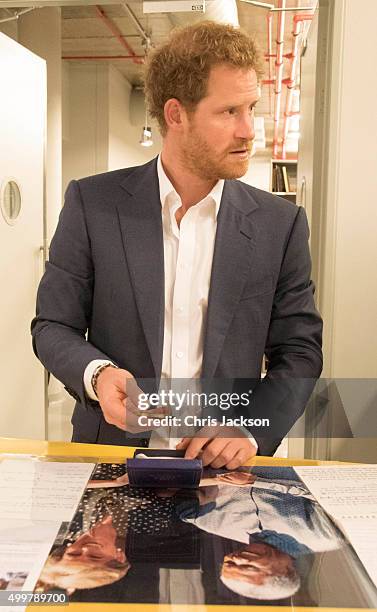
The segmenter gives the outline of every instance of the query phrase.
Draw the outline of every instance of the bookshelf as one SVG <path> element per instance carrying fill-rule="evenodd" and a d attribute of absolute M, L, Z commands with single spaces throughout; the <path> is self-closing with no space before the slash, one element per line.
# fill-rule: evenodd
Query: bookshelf
<path fill-rule="evenodd" d="M 294 203 L 296 203 L 297 175 L 297 160 L 283 160 L 271 159 L 271 192 L 285 198 Z"/>

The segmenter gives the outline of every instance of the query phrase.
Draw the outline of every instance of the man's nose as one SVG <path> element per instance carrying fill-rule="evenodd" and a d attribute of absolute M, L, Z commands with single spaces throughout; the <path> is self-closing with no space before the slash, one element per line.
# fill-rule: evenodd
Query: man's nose
<path fill-rule="evenodd" d="M 236 130 L 235 137 L 236 138 L 250 141 L 254 139 L 255 135 L 254 124 L 254 118 L 247 113 L 240 115 Z"/>

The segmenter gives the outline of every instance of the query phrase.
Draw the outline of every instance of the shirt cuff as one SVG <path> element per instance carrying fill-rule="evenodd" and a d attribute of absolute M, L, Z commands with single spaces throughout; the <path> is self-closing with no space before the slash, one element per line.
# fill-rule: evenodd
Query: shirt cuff
<path fill-rule="evenodd" d="M 245 435 L 248 439 L 250 443 L 256 450 L 257 453 L 258 449 L 258 444 L 255 439 L 249 431 L 243 426 L 238 426 L 238 430 L 239 428 Z"/>
<path fill-rule="evenodd" d="M 98 401 L 98 398 L 95 393 L 92 384 L 92 378 L 95 371 L 98 367 L 102 365 L 109 364 L 116 365 L 112 361 L 106 360 L 97 359 L 91 361 L 87 366 L 84 372 L 83 380 L 86 393 L 89 398 L 95 401 Z"/>

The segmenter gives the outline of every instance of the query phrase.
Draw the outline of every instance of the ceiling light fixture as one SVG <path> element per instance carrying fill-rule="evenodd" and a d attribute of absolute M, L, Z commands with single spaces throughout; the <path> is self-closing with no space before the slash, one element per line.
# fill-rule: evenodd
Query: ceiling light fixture
<path fill-rule="evenodd" d="M 145 121 L 142 131 L 141 138 L 139 142 L 140 145 L 144 147 L 149 147 L 153 145 L 152 129 L 149 125 L 148 126 L 149 122 L 148 110 L 146 106 Z"/>
<path fill-rule="evenodd" d="M 153 144 L 152 129 L 149 123 L 149 116 L 147 102 L 146 98 L 144 98 L 145 102 L 145 120 L 139 144 L 144 147 L 151 147 L 154 143 Z M 145 59 L 146 59 L 150 49 L 151 45 L 151 38 L 147 37 L 141 42 L 145 48 Z"/>

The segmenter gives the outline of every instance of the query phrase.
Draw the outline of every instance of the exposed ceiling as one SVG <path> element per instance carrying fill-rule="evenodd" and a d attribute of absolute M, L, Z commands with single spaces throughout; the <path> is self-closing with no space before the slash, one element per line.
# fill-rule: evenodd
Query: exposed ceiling
<path fill-rule="evenodd" d="M 94 57 L 128 55 L 127 51 L 99 16 L 95 6 L 68 6 L 62 8 L 62 43 L 63 57 Z M 121 4 L 103 5 L 102 9 L 106 15 L 116 26 L 137 56 L 143 56 L 145 52 L 145 42 L 123 5 L 127 4 L 144 30 L 150 38 L 152 45 L 157 45 L 167 39 L 171 29 L 178 24 L 177 13 L 143 14 L 143 0 L 132 0 Z M 256 39 L 263 50 L 267 53 L 267 18 L 268 10 L 237 0 L 237 4 L 240 26 Z M 264 85 L 262 89 L 262 96 L 255 113 L 265 118 L 267 146 L 272 144 L 274 100 L 273 95 L 273 86 Z M 111 62 L 128 80 L 133 86 L 141 83 L 141 66 L 129 59 L 97 59 L 98 62 Z M 293 16 L 299 12 L 286 12 L 285 19 L 284 53 L 290 53 L 292 46 Z M 315 0 L 286 0 L 286 8 L 311 7 L 316 4 Z M 272 52 L 276 53 L 276 45 L 278 13 L 274 11 L 272 36 L 273 46 Z M 289 74 L 290 60 L 284 58 L 284 78 Z M 185 23 L 193 22 L 197 17 L 189 13 L 185 13 Z M 274 58 L 271 62 L 272 78 L 275 73 Z M 269 75 L 269 64 L 266 60 L 266 79 Z M 269 3 L 278 6 L 278 0 L 268 0 Z M 284 111 L 284 96 L 281 108 L 281 118 Z M 307 33 L 309 22 L 305 22 L 305 32 Z M 66 61 L 95 61 L 74 59 Z"/>
<path fill-rule="evenodd" d="M 55 5 L 62 5 L 62 57 L 71 62 L 111 62 L 133 86 L 141 83 L 141 65 L 130 59 L 105 59 L 109 57 L 131 55 L 118 39 L 123 38 L 137 56 L 145 56 L 145 41 L 134 21 L 127 11 L 125 4 L 129 7 L 142 28 L 150 38 L 152 45 L 157 45 L 167 38 L 171 29 L 177 24 L 177 17 L 183 14 L 169 13 L 143 14 L 143 0 L 132 0 L 111 4 L 99 4 L 102 11 L 120 33 L 120 37 L 116 36 L 99 14 L 98 8 L 85 0 L 73 6 L 66 6 L 67 0 L 56 0 Z M 241 0 L 237 0 L 238 15 L 240 26 L 255 38 L 266 54 L 268 49 L 267 36 L 267 15 L 269 11 L 265 8 L 253 6 Z M 262 97 L 256 108 L 256 115 L 265 117 L 267 145 L 271 145 L 273 126 L 273 115 L 274 107 L 273 86 L 265 84 L 262 88 Z M 291 52 L 293 40 L 292 34 L 293 26 L 293 18 L 299 11 L 286 11 L 285 19 L 284 54 Z M 285 4 L 286 8 L 301 7 L 313 7 L 318 0 L 286 0 Z M 276 47 L 278 12 L 273 12 L 272 37 L 272 52 L 276 54 Z M 285 57 L 284 64 L 283 78 L 289 76 L 290 60 Z M 189 23 L 195 20 L 195 15 L 184 13 L 184 23 Z M 278 0 L 263 0 L 267 3 L 278 7 Z M 310 26 L 310 22 L 304 22 L 304 38 Z M 281 118 L 284 112 L 285 87 L 281 108 Z M 274 59 L 271 60 L 272 78 L 275 74 Z M 269 78 L 269 63 L 266 59 L 266 78 Z M 73 0 L 77 3 L 81 0 Z"/>

